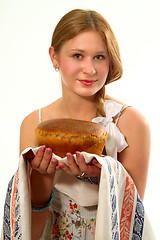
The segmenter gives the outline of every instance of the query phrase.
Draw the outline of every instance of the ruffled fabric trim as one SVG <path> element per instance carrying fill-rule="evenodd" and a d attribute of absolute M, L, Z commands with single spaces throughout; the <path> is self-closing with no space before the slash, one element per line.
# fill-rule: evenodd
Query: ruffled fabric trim
<path fill-rule="evenodd" d="M 115 157 L 115 147 L 118 153 L 125 149 L 128 145 L 123 134 L 120 131 L 113 121 L 113 119 L 121 110 L 123 106 L 111 100 L 106 100 L 104 104 L 104 110 L 106 114 L 106 117 L 97 117 L 92 120 L 92 122 L 95 122 L 100 124 L 103 125 L 106 130 L 108 134 L 107 140 L 105 146 L 107 151 L 107 155 L 109 155 L 113 157 Z"/>

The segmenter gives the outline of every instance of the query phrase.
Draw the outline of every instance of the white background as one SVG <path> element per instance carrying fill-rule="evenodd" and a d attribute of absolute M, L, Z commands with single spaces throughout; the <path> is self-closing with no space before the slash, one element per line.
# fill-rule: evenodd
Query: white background
<path fill-rule="evenodd" d="M 160 222 L 159 217 L 160 213 L 159 174 L 160 165 L 159 148 L 159 136 L 160 132 L 159 119 L 160 98 L 159 87 L 160 76 L 159 72 L 160 58 L 160 20 L 158 0 L 101 0 L 78 0 L 44 0 L 0 0 L 0 144 L 1 148 L 0 169 L 0 226 L 2 225 L 3 207 L 8 182 L 18 167 L 19 149 L 19 135 L 20 125 L 24 117 L 32 111 L 53 101 L 61 95 L 60 80 L 58 74 L 54 72 L 49 58 L 48 51 L 53 30 L 56 24 L 63 15 L 70 10 L 77 8 L 93 9 L 99 12 L 108 20 L 114 31 L 119 42 L 124 69 L 124 75 L 122 79 L 106 88 L 108 94 L 128 104 L 133 106 L 143 113 L 149 122 L 151 130 L 152 141 L 149 173 L 144 203 L 149 216 L 158 239 L 160 235 Z"/>

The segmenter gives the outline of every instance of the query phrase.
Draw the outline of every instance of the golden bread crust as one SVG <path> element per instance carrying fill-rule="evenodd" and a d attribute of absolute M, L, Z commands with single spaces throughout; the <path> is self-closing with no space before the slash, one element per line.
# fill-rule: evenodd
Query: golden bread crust
<path fill-rule="evenodd" d="M 65 157 L 67 152 L 71 152 L 73 155 L 77 151 L 83 151 L 96 154 L 101 155 L 104 147 L 107 136 L 107 133 L 102 125 L 95 123 L 86 121 L 70 119 L 53 119 L 40 123 L 35 130 L 38 146 L 44 145 L 51 148 L 55 154 L 61 157 Z"/>

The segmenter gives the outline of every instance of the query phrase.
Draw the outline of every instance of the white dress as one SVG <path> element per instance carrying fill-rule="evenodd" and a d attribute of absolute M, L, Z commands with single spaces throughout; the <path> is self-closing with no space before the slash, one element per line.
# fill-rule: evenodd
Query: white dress
<path fill-rule="evenodd" d="M 85 182 L 74 177 L 67 175 L 66 176 L 62 170 L 60 174 L 55 180 L 53 190 L 54 196 L 54 200 L 52 205 L 50 208 L 50 217 L 47 221 L 41 240 L 48 239 L 83 239 L 90 240 L 94 239 L 95 233 L 96 216 L 98 199 L 97 200 L 98 192 L 98 185 L 95 178 L 85 178 Z M 118 115 L 117 122 L 122 112 L 127 106 L 123 107 L 123 106 L 115 102 L 110 100 L 106 100 L 104 106 L 104 110 L 106 114 L 106 117 L 98 117 L 93 119 L 92 121 L 103 125 L 108 133 L 107 140 L 105 146 L 106 151 L 107 155 L 117 159 L 117 153 L 125 149 L 128 145 L 126 141 L 124 136 L 113 121 L 113 118 Z M 69 185 L 68 192 L 61 188 L 61 184 L 58 183 L 58 181 L 67 184 L 67 180 Z M 88 189 L 88 193 L 87 197 L 83 195 L 83 190 L 85 187 Z M 39 119 L 41 119 L 41 113 L 39 113 Z"/>

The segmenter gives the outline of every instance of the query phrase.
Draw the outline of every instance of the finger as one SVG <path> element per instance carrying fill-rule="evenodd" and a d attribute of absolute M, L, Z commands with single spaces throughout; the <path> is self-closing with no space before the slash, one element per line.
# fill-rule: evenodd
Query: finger
<path fill-rule="evenodd" d="M 40 147 L 42 148 L 39 148 L 36 154 L 35 158 L 30 161 L 32 168 L 36 168 L 35 169 L 39 168 L 41 162 L 43 158 L 44 154 L 46 148 L 44 147 Z"/>
<path fill-rule="evenodd" d="M 97 161 L 98 160 L 94 158 L 90 163 L 90 165 L 94 165 L 101 169 L 102 165 Z"/>
<path fill-rule="evenodd" d="M 39 167 L 39 170 L 42 171 L 46 171 L 49 165 L 52 155 L 52 150 L 49 148 L 47 148 L 44 153 L 44 155 Z"/>
<path fill-rule="evenodd" d="M 83 156 L 80 152 L 77 151 L 76 154 L 76 158 L 79 168 L 82 173 L 86 173 L 87 175 L 88 166 L 85 161 L 84 157 Z"/>
<path fill-rule="evenodd" d="M 56 169 L 57 170 L 61 170 L 62 169 L 61 166 L 60 167 L 58 163 L 57 162 Z"/>
<path fill-rule="evenodd" d="M 65 163 L 62 162 L 61 161 L 56 169 L 58 170 L 61 169 L 64 171 L 68 174 L 72 175 L 72 173 L 70 169 Z"/>
<path fill-rule="evenodd" d="M 57 163 L 58 163 L 57 159 L 53 158 L 53 160 L 52 158 L 48 166 L 47 171 L 48 174 L 54 174 L 56 169 Z"/>
<path fill-rule="evenodd" d="M 81 173 L 81 172 L 77 164 L 76 163 L 74 158 L 72 154 L 71 153 L 67 153 L 66 155 L 67 157 L 68 166 L 71 172 L 74 176 L 80 175 Z"/>
<path fill-rule="evenodd" d="M 100 171 L 101 166 L 97 160 L 95 159 L 94 159 L 88 164 L 86 163 L 84 158 L 82 154 L 80 152 L 76 152 L 76 158 L 79 168 L 81 171 L 81 172 L 85 173 L 85 176 L 99 176 L 100 174 L 100 173 L 101 169 Z"/>

